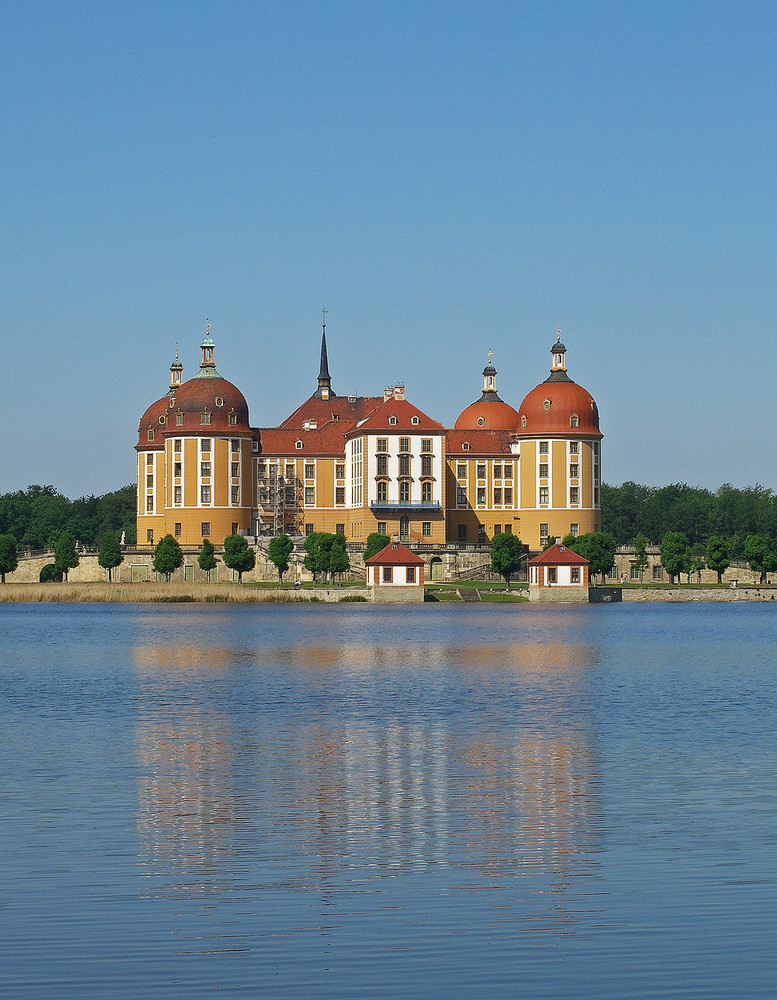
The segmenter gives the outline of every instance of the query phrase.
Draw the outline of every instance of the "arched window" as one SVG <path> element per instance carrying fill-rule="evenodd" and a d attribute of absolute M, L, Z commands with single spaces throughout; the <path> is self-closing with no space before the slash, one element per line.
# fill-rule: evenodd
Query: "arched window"
<path fill-rule="evenodd" d="M 400 481 L 400 503 L 407 504 L 410 502 L 410 484 L 407 480 Z"/>
<path fill-rule="evenodd" d="M 579 425 L 579 418 L 577 414 L 573 414 L 570 418 L 570 426 L 573 428 L 577 428 Z"/>

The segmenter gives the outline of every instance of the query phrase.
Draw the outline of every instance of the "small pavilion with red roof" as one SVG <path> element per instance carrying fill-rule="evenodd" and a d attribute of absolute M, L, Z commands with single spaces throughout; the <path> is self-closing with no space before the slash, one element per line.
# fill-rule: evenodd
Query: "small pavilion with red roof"
<path fill-rule="evenodd" d="M 424 601 L 424 561 L 396 538 L 377 553 L 365 560 L 367 586 L 371 589 L 373 601 Z"/>
<path fill-rule="evenodd" d="M 528 561 L 529 575 L 529 600 L 546 601 L 588 601 L 589 561 L 558 541 Z"/>

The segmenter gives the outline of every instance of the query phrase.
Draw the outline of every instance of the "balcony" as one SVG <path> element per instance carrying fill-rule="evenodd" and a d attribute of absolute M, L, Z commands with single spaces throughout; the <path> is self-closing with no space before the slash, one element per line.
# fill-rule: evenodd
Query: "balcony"
<path fill-rule="evenodd" d="M 406 514 L 440 513 L 442 509 L 440 502 L 426 503 L 390 503 L 370 502 L 370 508 L 373 513 L 380 514 L 393 514 L 397 515 Z"/>

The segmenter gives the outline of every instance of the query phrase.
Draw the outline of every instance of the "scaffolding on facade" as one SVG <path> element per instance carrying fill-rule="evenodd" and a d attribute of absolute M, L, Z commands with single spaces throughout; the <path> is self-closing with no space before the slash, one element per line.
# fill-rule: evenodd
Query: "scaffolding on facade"
<path fill-rule="evenodd" d="M 257 534 L 276 536 L 283 533 L 291 535 L 301 534 L 302 528 L 302 489 L 300 479 L 293 473 L 287 476 L 281 475 L 278 466 L 272 465 L 266 469 L 266 475 L 259 475 L 257 483 L 258 501 Z"/>

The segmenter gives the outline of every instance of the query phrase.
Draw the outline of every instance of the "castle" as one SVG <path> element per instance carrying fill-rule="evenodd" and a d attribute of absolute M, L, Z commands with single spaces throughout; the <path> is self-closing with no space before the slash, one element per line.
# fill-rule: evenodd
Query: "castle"
<path fill-rule="evenodd" d="M 569 377 L 560 332 L 552 346 L 550 375 L 527 394 L 517 410 L 499 397 L 490 351 L 480 398 L 464 408 L 450 430 L 408 401 L 402 383 L 386 388 L 381 396 L 338 396 L 331 385 L 324 323 L 316 390 L 276 427 L 252 428 L 243 393 L 218 372 L 208 323 L 198 373 L 185 382 L 177 350 L 167 393 L 147 408 L 140 421 L 137 446 L 137 544 L 150 546 L 169 533 L 183 545 L 200 545 L 206 537 L 218 545 L 229 534 L 298 536 L 321 531 L 343 533 L 349 542 L 364 542 L 371 531 L 397 536 L 410 544 L 488 543 L 499 532 L 515 533 L 532 551 L 542 548 L 550 538 L 600 530 L 601 436 L 597 406 L 591 394 Z"/>

